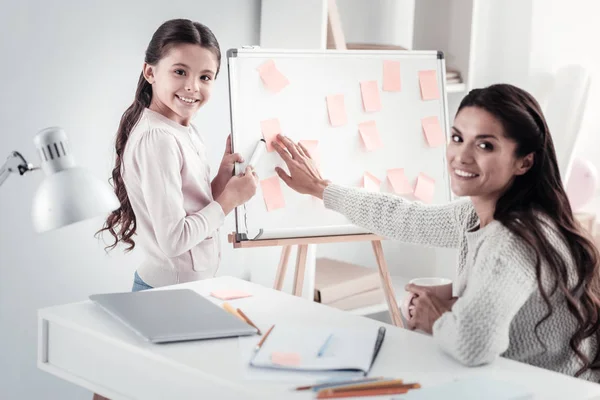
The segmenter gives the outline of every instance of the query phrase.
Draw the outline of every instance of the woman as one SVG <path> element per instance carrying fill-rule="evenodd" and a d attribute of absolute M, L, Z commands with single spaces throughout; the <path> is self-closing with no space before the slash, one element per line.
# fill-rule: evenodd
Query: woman
<path fill-rule="evenodd" d="M 417 295 L 413 301 L 409 327 L 429 332 L 442 349 L 464 364 L 472 366 L 492 362 L 498 355 L 593 381 L 600 380 L 600 360 L 597 349 L 600 321 L 599 281 L 600 277 L 598 249 L 579 230 L 560 179 L 553 142 L 538 103 L 527 92 L 510 85 L 494 85 L 471 91 L 462 102 L 456 116 L 447 153 L 452 190 L 457 196 L 469 197 L 446 205 L 425 205 L 407 201 L 395 196 L 339 186 L 323 179 L 313 164 L 307 149 L 282 136 L 275 147 L 288 166 L 289 175 L 278 167 L 277 173 L 286 184 L 296 191 L 324 199 L 325 206 L 343 214 L 354 223 L 382 236 L 411 243 L 459 249 L 456 285 L 457 299 L 445 302 L 428 292 L 410 285 L 406 288 Z"/>

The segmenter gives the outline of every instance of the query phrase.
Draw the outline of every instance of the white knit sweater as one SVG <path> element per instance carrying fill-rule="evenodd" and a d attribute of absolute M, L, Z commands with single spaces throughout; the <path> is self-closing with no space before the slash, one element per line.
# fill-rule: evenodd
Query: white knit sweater
<path fill-rule="evenodd" d="M 330 184 L 325 190 L 324 201 L 326 207 L 341 213 L 353 223 L 381 236 L 405 242 L 437 247 L 459 248 L 457 275 L 454 282 L 454 293 L 459 297 L 451 311 L 443 314 L 433 325 L 433 338 L 441 348 L 462 363 L 471 366 L 489 363 L 501 355 L 511 359 L 574 376 L 582 364 L 568 344 L 575 330 L 576 322 L 568 310 L 563 296 L 557 292 L 551 298 L 554 314 L 537 329 L 546 349 L 536 339 L 534 327 L 548 311 L 539 291 L 534 268 L 535 262 L 533 251 L 497 220 L 478 230 L 479 221 L 471 202 L 463 200 L 443 205 L 425 205 L 404 200 L 396 196 Z M 572 259 L 565 242 L 557 232 L 549 228 L 544 233 L 549 245 L 557 249 L 569 263 Z M 580 348 L 592 360 L 597 346 L 595 339 L 589 339 Z M 581 378 L 599 382 L 600 372 L 588 370 Z M 572 283 L 576 278 L 573 272 L 569 279 Z"/>

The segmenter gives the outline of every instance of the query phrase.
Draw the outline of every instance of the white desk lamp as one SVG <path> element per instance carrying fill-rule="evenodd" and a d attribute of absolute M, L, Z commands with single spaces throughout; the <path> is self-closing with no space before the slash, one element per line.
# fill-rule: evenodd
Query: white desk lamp
<path fill-rule="evenodd" d="M 34 228 L 37 232 L 44 232 L 65 226 L 83 220 L 106 214 L 119 207 L 119 202 L 109 185 L 103 182 L 84 169 L 76 166 L 68 145 L 68 139 L 66 134 L 61 128 L 51 127 L 40 131 L 33 139 L 41 161 L 41 168 L 47 176 L 38 189 L 33 200 L 32 209 L 32 216 Z M 17 172 L 21 175 L 40 168 L 33 167 L 20 153 L 15 151 L 10 154 L 6 162 L 0 168 L 0 186 L 6 180 L 11 172 Z"/>

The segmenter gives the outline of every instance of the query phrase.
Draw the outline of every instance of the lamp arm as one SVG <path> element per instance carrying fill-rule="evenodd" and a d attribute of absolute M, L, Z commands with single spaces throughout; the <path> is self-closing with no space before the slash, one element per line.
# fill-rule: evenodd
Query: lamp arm
<path fill-rule="evenodd" d="M 8 177 L 11 172 L 17 172 L 21 175 L 25 174 L 26 172 L 38 169 L 31 164 L 27 162 L 23 156 L 17 151 L 12 151 L 9 155 L 7 159 L 4 164 L 0 168 L 0 187 Z"/>

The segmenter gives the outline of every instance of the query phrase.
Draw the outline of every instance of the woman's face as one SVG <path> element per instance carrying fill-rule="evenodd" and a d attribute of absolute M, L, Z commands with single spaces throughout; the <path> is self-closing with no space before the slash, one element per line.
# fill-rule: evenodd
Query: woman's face
<path fill-rule="evenodd" d="M 458 196 L 480 197 L 487 199 L 497 199 L 510 187 L 515 176 L 524 174 L 531 166 L 533 159 L 533 155 L 522 157 L 515 157 L 516 142 L 505 136 L 504 126 L 492 114 L 478 107 L 465 107 L 458 114 L 455 119 L 451 134 L 451 140 L 447 148 L 448 167 L 451 179 L 451 189 Z"/>

